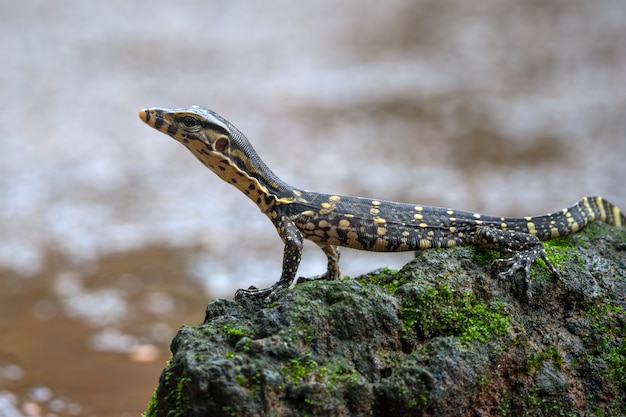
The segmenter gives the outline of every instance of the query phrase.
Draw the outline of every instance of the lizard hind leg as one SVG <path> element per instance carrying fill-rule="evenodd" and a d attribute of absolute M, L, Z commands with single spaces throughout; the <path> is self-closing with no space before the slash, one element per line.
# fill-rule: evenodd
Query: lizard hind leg
<path fill-rule="evenodd" d="M 526 294 L 529 301 L 532 297 L 531 282 L 530 272 L 532 264 L 538 259 L 542 259 L 555 278 L 559 278 L 559 272 L 548 259 L 542 243 L 536 236 L 527 233 L 516 231 L 503 230 L 487 226 L 479 228 L 476 234 L 477 244 L 484 246 L 497 248 L 504 254 L 511 254 L 510 257 L 496 260 L 493 265 L 496 267 L 508 267 L 508 269 L 498 274 L 499 279 L 511 278 L 516 272 L 521 270 L 524 274 Z"/>
<path fill-rule="evenodd" d="M 299 277 L 296 282 L 297 284 L 318 280 L 334 280 L 339 279 L 340 275 L 339 261 L 340 255 L 339 249 L 335 246 L 327 244 L 323 245 L 320 245 L 320 247 L 327 257 L 328 262 L 327 267 L 327 271 L 323 274 L 318 275 L 310 277 Z"/>

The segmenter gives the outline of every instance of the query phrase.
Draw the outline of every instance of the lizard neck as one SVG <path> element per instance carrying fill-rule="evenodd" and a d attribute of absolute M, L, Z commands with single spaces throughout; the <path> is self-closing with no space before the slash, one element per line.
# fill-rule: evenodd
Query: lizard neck
<path fill-rule="evenodd" d="M 206 147 L 202 142 L 194 141 L 182 142 L 186 147 L 206 166 L 214 172 L 223 180 L 234 186 L 255 203 L 263 213 L 268 213 L 275 204 L 287 204 L 292 202 L 301 195 L 298 190 L 281 179 L 266 165 L 244 135 L 233 126 L 229 125 L 232 147 L 228 156 L 206 151 Z"/>

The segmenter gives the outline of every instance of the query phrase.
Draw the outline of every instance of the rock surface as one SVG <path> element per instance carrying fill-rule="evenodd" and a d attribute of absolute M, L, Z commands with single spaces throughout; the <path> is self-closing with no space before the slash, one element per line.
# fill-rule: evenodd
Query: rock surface
<path fill-rule="evenodd" d="M 561 280 L 554 281 L 542 261 L 533 265 L 533 299 L 525 299 L 522 277 L 499 283 L 490 264 L 499 255 L 491 250 L 464 248 L 425 251 L 398 271 L 384 269 L 350 280 L 304 283 L 281 293 L 272 305 L 219 299 L 208 304 L 204 324 L 182 327 L 171 345 L 173 356 L 162 373 L 159 384 L 148 406 L 147 416 L 446 416 L 533 416 L 622 415 L 626 407 L 626 239 L 624 230 L 594 223 L 583 232 L 545 244 L 549 257 L 561 272 Z"/>

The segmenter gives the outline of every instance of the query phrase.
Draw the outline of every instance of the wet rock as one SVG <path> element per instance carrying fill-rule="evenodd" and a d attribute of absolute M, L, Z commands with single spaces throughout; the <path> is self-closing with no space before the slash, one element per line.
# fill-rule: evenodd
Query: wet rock
<path fill-rule="evenodd" d="M 566 380 L 564 372 L 556 367 L 554 363 L 544 361 L 541 365 L 540 369 L 537 371 L 535 379 L 536 386 L 539 391 L 547 396 L 559 397 L 566 390 Z"/>
<path fill-rule="evenodd" d="M 581 233 L 546 244 L 548 255 L 563 274 L 556 282 L 541 261 L 533 266 L 533 298 L 527 301 L 522 277 L 499 283 L 490 264 L 497 254 L 486 249 L 464 248 L 425 251 L 397 272 L 385 268 L 351 280 L 304 283 L 280 294 L 271 306 L 249 301 L 215 300 L 207 306 L 205 322 L 197 326 L 183 326 L 171 344 L 173 355 L 163 372 L 146 416 L 349 416 L 452 415 L 475 416 L 500 415 L 619 415 L 626 406 L 626 270 L 625 231 L 596 223 Z"/>

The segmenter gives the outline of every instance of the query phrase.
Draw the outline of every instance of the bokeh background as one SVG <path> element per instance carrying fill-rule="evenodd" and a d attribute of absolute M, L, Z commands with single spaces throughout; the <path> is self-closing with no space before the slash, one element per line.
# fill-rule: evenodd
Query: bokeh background
<path fill-rule="evenodd" d="M 230 297 L 238 287 L 271 285 L 279 277 L 283 247 L 270 222 L 241 194 L 209 171 L 178 143 L 142 124 L 136 114 L 141 107 L 202 105 L 217 111 L 245 132 L 268 165 L 286 181 L 305 189 L 456 208 L 502 215 L 533 215 L 561 209 L 585 195 L 601 195 L 626 209 L 626 8 L 621 0 L 500 1 L 366 0 L 295 2 L 285 0 L 249 1 L 82 1 L 0 1 L 0 415 L 131 416 L 143 411 L 169 353 L 168 344 L 180 325 L 201 323 L 206 302 L 216 297 Z M 342 272 L 353 276 L 383 266 L 400 267 L 413 254 L 372 254 L 343 250 Z M 324 270 L 325 258 L 313 245 L 307 245 L 300 275 L 314 275 Z"/>

